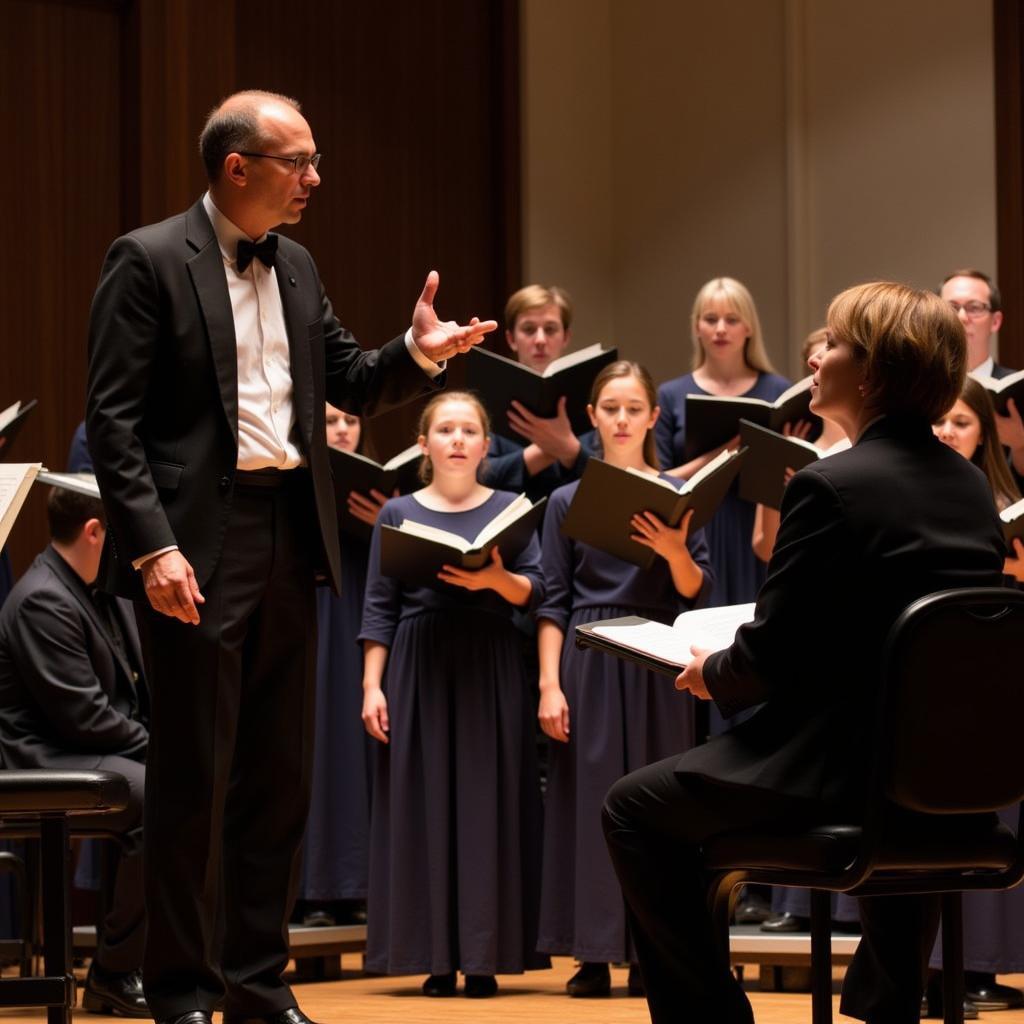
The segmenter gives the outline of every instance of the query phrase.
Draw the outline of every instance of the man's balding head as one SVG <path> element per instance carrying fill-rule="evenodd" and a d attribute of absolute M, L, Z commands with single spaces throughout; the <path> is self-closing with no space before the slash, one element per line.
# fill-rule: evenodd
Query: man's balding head
<path fill-rule="evenodd" d="M 224 162 L 229 153 L 260 150 L 265 140 L 265 124 L 268 119 L 272 120 L 286 108 L 296 112 L 302 111 L 299 102 L 284 95 L 261 90 L 246 90 L 227 97 L 210 112 L 199 138 L 200 152 L 209 182 L 217 181 L 223 170 Z"/>

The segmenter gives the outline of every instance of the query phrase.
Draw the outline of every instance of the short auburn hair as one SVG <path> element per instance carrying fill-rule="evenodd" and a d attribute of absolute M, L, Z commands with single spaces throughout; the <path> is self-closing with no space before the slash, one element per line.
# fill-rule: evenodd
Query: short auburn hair
<path fill-rule="evenodd" d="M 881 413 L 923 417 L 933 423 L 958 399 L 966 373 L 966 336 L 961 322 L 949 304 L 930 292 L 891 282 L 871 282 L 847 289 L 834 298 L 827 313 L 827 327 L 833 338 L 849 343 L 865 369 L 865 386 L 868 399 Z"/>

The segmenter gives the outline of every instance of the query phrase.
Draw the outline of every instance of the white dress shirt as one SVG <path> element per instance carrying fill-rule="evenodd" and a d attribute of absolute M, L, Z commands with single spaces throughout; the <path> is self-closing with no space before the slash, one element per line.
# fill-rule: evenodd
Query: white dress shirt
<path fill-rule="evenodd" d="M 991 378 L 994 370 L 994 358 L 990 355 L 987 359 L 969 371 L 969 375 L 982 382 L 986 379 Z"/>

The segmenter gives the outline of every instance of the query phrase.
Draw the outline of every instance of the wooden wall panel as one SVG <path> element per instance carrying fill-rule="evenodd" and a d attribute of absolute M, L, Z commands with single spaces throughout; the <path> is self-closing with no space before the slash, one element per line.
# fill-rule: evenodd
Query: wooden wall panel
<path fill-rule="evenodd" d="M 519 285 L 518 0 L 434 0 L 413 4 L 367 4 L 354 0 L 311 0 L 303 5 L 257 0 L 7 0 L 0 7 L 0 129 L 18 157 L 0 162 L 0 183 L 9 199 L 9 258 L 0 277 L 0 321 L 5 357 L 0 363 L 0 409 L 18 397 L 40 397 L 40 408 L 10 454 L 63 468 L 70 438 L 83 413 L 88 308 L 104 253 L 117 234 L 176 213 L 195 201 L 205 186 L 196 143 L 205 114 L 225 94 L 242 87 L 264 87 L 294 95 L 302 102 L 324 155 L 324 183 L 294 236 L 311 248 L 342 319 L 368 345 L 379 344 L 405 328 L 428 268 L 443 274 L 439 310 L 445 317 L 498 316 L 508 291 Z M 40 487 L 11 539 L 10 550 L 18 573 L 47 541 Z M 416 410 L 405 410 L 371 424 L 371 446 L 386 452 L 403 444 Z M 451 378 L 458 383 L 464 364 L 455 361 Z"/>
<path fill-rule="evenodd" d="M 993 17 L 993 34 L 995 53 L 996 173 L 998 276 L 1005 317 L 999 336 L 999 362 L 1014 368 L 1024 367 L 1024 102 L 1024 17 L 1018 0 L 994 0 Z"/>
<path fill-rule="evenodd" d="M 10 1 L 0 6 L 0 129 L 7 153 L 0 163 L 0 193 L 6 197 L 5 222 L 6 256 L 0 276 L 0 334 L 4 352 L 0 364 L 0 407 L 18 399 L 39 398 L 39 405 L 6 457 L 18 461 L 40 461 L 63 470 L 72 432 L 84 414 L 87 315 L 103 252 L 121 227 L 120 194 L 120 4 Z M 35 488 L 8 544 L 18 573 L 47 542 L 44 488 Z"/>
<path fill-rule="evenodd" d="M 405 329 L 428 269 L 436 268 L 442 277 L 437 309 L 445 318 L 499 317 L 510 282 L 518 282 L 518 190 L 507 185 L 518 180 L 517 127 L 508 141 L 508 123 L 519 115 L 505 109 L 516 94 L 508 84 L 516 65 L 508 4 L 458 0 L 411 4 L 283 5 L 272 0 L 250 0 L 237 26 L 237 82 L 284 92 L 300 100 L 323 155 L 322 181 L 301 224 L 286 230 L 311 249 L 341 321 L 365 344 L 375 346 Z M 416 410 L 409 407 L 375 421 L 369 430 L 373 447 L 388 452 L 406 446 Z M 280 40 L 302 41 L 302 60 Z M 456 360 L 452 368 L 453 383 L 459 383 L 465 365 Z"/>

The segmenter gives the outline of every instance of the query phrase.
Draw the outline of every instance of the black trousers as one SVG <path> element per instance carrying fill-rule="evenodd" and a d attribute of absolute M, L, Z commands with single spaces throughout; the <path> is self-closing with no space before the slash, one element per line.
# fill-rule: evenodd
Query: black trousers
<path fill-rule="evenodd" d="M 298 470 L 279 475 L 279 487 L 237 484 L 219 561 L 211 579 L 204 585 L 199 626 L 174 621 L 141 603 L 137 610 L 152 701 L 145 812 L 145 885 L 149 927 L 142 975 L 149 1008 L 157 1020 L 197 1009 L 209 1012 L 223 993 L 226 1014 L 252 1016 L 272 1014 L 297 1004 L 281 976 L 288 959 L 287 925 L 298 884 L 299 853 L 310 796 L 316 641 L 313 544 L 319 545 L 308 475 Z"/>
<path fill-rule="evenodd" d="M 143 880 L 143 807 L 145 780 L 145 764 L 115 755 L 105 755 L 95 764 L 96 769 L 120 773 L 128 780 L 129 796 L 125 809 L 117 814 L 75 816 L 74 823 L 77 828 L 95 828 L 120 833 L 120 846 L 110 903 L 99 932 L 95 960 L 100 967 L 112 973 L 126 973 L 138 970 L 142 965 L 146 928 Z"/>
<path fill-rule="evenodd" d="M 611 788 L 603 810 L 604 835 L 623 890 L 653 1023 L 684 1022 L 690 1024 L 752 1024 L 753 1016 L 748 999 L 719 955 L 707 902 L 707 879 L 699 848 L 706 839 L 730 830 L 757 825 L 822 821 L 830 817 L 828 807 L 764 791 L 721 784 L 702 777 L 675 774 L 678 757 L 672 757 L 629 774 Z M 877 1024 L 917 1024 L 927 961 L 938 925 L 938 897 L 871 897 L 859 900 L 863 937 L 845 978 L 841 1012 Z"/>

